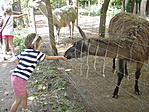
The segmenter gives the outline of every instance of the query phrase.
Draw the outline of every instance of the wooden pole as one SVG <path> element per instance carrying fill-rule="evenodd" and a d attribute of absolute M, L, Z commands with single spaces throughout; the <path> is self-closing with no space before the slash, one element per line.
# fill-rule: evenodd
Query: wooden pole
<path fill-rule="evenodd" d="M 50 45 L 53 55 L 58 55 L 58 54 L 55 41 L 54 32 L 53 20 L 51 6 L 50 0 L 45 0 L 47 12 L 48 21 L 49 31 Z"/>

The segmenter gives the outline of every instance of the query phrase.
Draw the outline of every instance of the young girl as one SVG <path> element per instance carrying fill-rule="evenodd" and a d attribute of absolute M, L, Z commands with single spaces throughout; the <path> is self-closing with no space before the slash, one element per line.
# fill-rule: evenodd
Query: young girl
<path fill-rule="evenodd" d="M 16 112 L 18 107 L 21 102 L 22 104 L 22 112 L 32 112 L 28 110 L 27 104 L 27 100 L 28 94 L 26 88 L 26 82 L 29 78 L 31 74 L 35 68 L 37 64 L 39 61 L 48 60 L 52 60 L 61 59 L 66 61 L 70 61 L 66 58 L 62 56 L 50 56 L 46 55 L 43 53 L 38 50 L 40 50 L 42 38 L 34 33 L 30 33 L 25 40 L 25 44 L 26 48 L 21 54 L 17 56 L 17 59 L 15 59 L 15 63 L 18 64 L 16 68 L 12 74 L 11 79 L 12 85 L 14 92 L 15 96 L 15 100 L 11 107 L 11 108 L 10 112 Z"/>
<path fill-rule="evenodd" d="M 24 15 L 25 15 L 27 14 L 13 15 L 12 16 L 13 12 L 12 9 L 9 7 L 8 6 L 5 10 L 4 15 L 2 18 L 2 20 L 0 26 L 2 23 L 2 29 L 3 29 L 2 33 L 3 43 L 3 53 L 4 61 L 6 59 L 5 55 L 6 57 L 6 47 L 8 43 L 11 49 L 12 55 L 13 56 L 15 56 L 14 52 L 13 37 L 14 39 L 13 30 L 13 19 L 21 17 Z"/>

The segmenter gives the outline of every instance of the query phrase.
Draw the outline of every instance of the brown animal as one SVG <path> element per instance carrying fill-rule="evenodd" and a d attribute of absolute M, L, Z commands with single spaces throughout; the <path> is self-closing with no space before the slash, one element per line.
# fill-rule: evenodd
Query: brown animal
<path fill-rule="evenodd" d="M 96 56 L 105 56 L 106 53 L 106 57 L 115 58 L 119 59 L 119 64 L 118 81 L 116 87 L 112 96 L 113 98 L 117 98 L 118 96 L 119 87 L 123 78 L 124 74 L 124 71 L 125 61 L 123 60 L 136 62 L 135 83 L 135 87 L 134 85 L 135 90 L 135 94 L 139 95 L 140 93 L 138 85 L 138 80 L 140 76 L 140 71 L 145 61 L 148 60 L 149 52 L 149 47 L 148 49 L 149 42 L 148 38 L 149 32 L 149 28 L 146 26 L 149 26 L 149 22 L 143 19 L 138 17 L 139 16 L 134 16 L 136 19 L 134 23 L 130 23 L 131 19 L 127 18 L 127 21 L 123 21 L 116 25 L 123 29 L 117 29 L 116 34 L 118 34 L 117 36 L 115 35 L 114 34 L 115 38 L 93 38 L 87 39 L 87 38 L 83 31 L 78 26 L 81 36 L 82 34 L 83 39 L 74 43 L 75 44 L 66 51 L 64 56 L 69 59 L 74 58 L 78 58 L 89 55 L 95 55 L 96 51 L 97 53 Z M 112 28 L 117 28 L 114 24 L 113 26 L 109 26 L 110 30 Z M 120 13 L 121 15 L 122 16 L 126 14 L 127 16 L 127 13 Z M 146 28 L 147 29 L 142 28 L 143 26 L 144 24 Z M 132 27 L 128 25 L 133 24 L 134 26 Z M 114 33 L 110 33 L 110 36 L 114 35 L 112 34 Z M 128 14 L 128 16 L 131 16 L 131 14 Z M 138 21 L 138 20 L 142 20 L 143 21 Z M 125 29 L 125 31 L 122 30 Z M 120 37 L 123 36 L 123 38 Z M 97 50 L 98 47 L 98 51 L 95 50 Z"/>

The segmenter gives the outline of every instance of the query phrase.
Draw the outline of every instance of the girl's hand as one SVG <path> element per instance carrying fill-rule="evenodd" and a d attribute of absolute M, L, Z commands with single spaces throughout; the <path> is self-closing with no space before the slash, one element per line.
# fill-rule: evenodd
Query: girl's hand
<path fill-rule="evenodd" d="M 17 64 L 17 66 L 20 60 L 17 58 L 14 59 L 15 64 Z"/>
<path fill-rule="evenodd" d="M 22 12 L 18 12 L 18 14 L 22 14 Z"/>
<path fill-rule="evenodd" d="M 46 55 L 45 59 L 48 60 L 54 60 L 61 59 L 65 61 L 71 61 L 69 60 L 63 56 L 50 56 Z"/>
<path fill-rule="evenodd" d="M 66 58 L 62 56 L 62 60 L 67 61 L 71 61 Z"/>

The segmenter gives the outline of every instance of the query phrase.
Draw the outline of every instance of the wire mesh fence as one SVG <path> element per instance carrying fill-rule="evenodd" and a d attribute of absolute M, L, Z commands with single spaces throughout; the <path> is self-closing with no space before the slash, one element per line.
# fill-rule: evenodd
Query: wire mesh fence
<path fill-rule="evenodd" d="M 123 78 L 122 84 L 119 86 L 120 90 L 118 99 L 114 99 L 112 98 L 112 94 L 117 82 L 118 65 L 117 65 L 115 74 L 112 71 L 112 58 L 108 58 L 106 55 L 101 57 L 99 56 L 89 56 L 91 55 L 81 58 L 73 59 L 68 63 L 63 62 L 57 63 L 57 65 L 61 65 L 66 69 L 62 72 L 64 72 L 66 76 L 78 91 L 87 103 L 88 107 L 87 112 L 92 111 L 96 112 L 102 111 L 113 112 L 118 111 L 120 110 L 124 112 L 126 111 L 135 112 L 133 111 L 139 112 L 143 112 L 141 111 L 147 112 L 149 109 L 149 104 L 148 89 L 149 84 L 148 81 L 148 61 L 142 62 L 128 57 L 129 62 L 127 68 L 129 72 L 129 78 Z M 79 16 L 79 25 L 83 30 L 87 36 L 89 38 L 94 37 L 98 37 L 99 16 L 93 16 L 95 17 L 87 16 Z M 68 38 L 69 30 L 68 32 L 68 27 L 66 27 L 61 29 L 61 32 L 59 37 L 59 41 L 57 45 L 59 55 L 63 55 L 66 50 L 76 41 L 82 39 L 77 29 L 75 28 L 74 34 L 74 38 L 72 39 Z M 135 69 L 136 63 L 140 63 L 144 65 L 141 71 L 141 75 L 138 81 L 140 90 L 141 91 L 141 95 L 136 95 L 134 92 L 135 73 Z M 106 49 L 101 47 L 97 49 L 103 50 L 103 49 L 111 53 L 112 54 L 118 54 L 118 52 L 122 52 L 123 51 L 114 52 L 109 49 Z M 147 49 L 148 49 L 148 45 L 147 45 L 133 41 L 133 43 L 140 45 L 138 46 L 143 46 Z M 107 30 L 108 28 L 108 24 L 111 18 L 112 17 L 108 17 L 107 24 Z M 140 39 L 140 41 L 148 41 L 148 39 Z M 119 49 L 121 46 L 121 41 L 120 41 L 116 44 L 119 44 Z M 106 29 L 106 38 L 109 35 Z M 121 38 L 119 34 L 115 34 L 118 35 L 120 39 Z M 120 56 L 123 57 L 128 58 L 122 55 Z M 115 62 L 118 63 L 118 60 Z M 96 48 L 96 45 L 92 45 L 95 46 Z M 109 43 L 110 45 L 110 40 Z"/>

